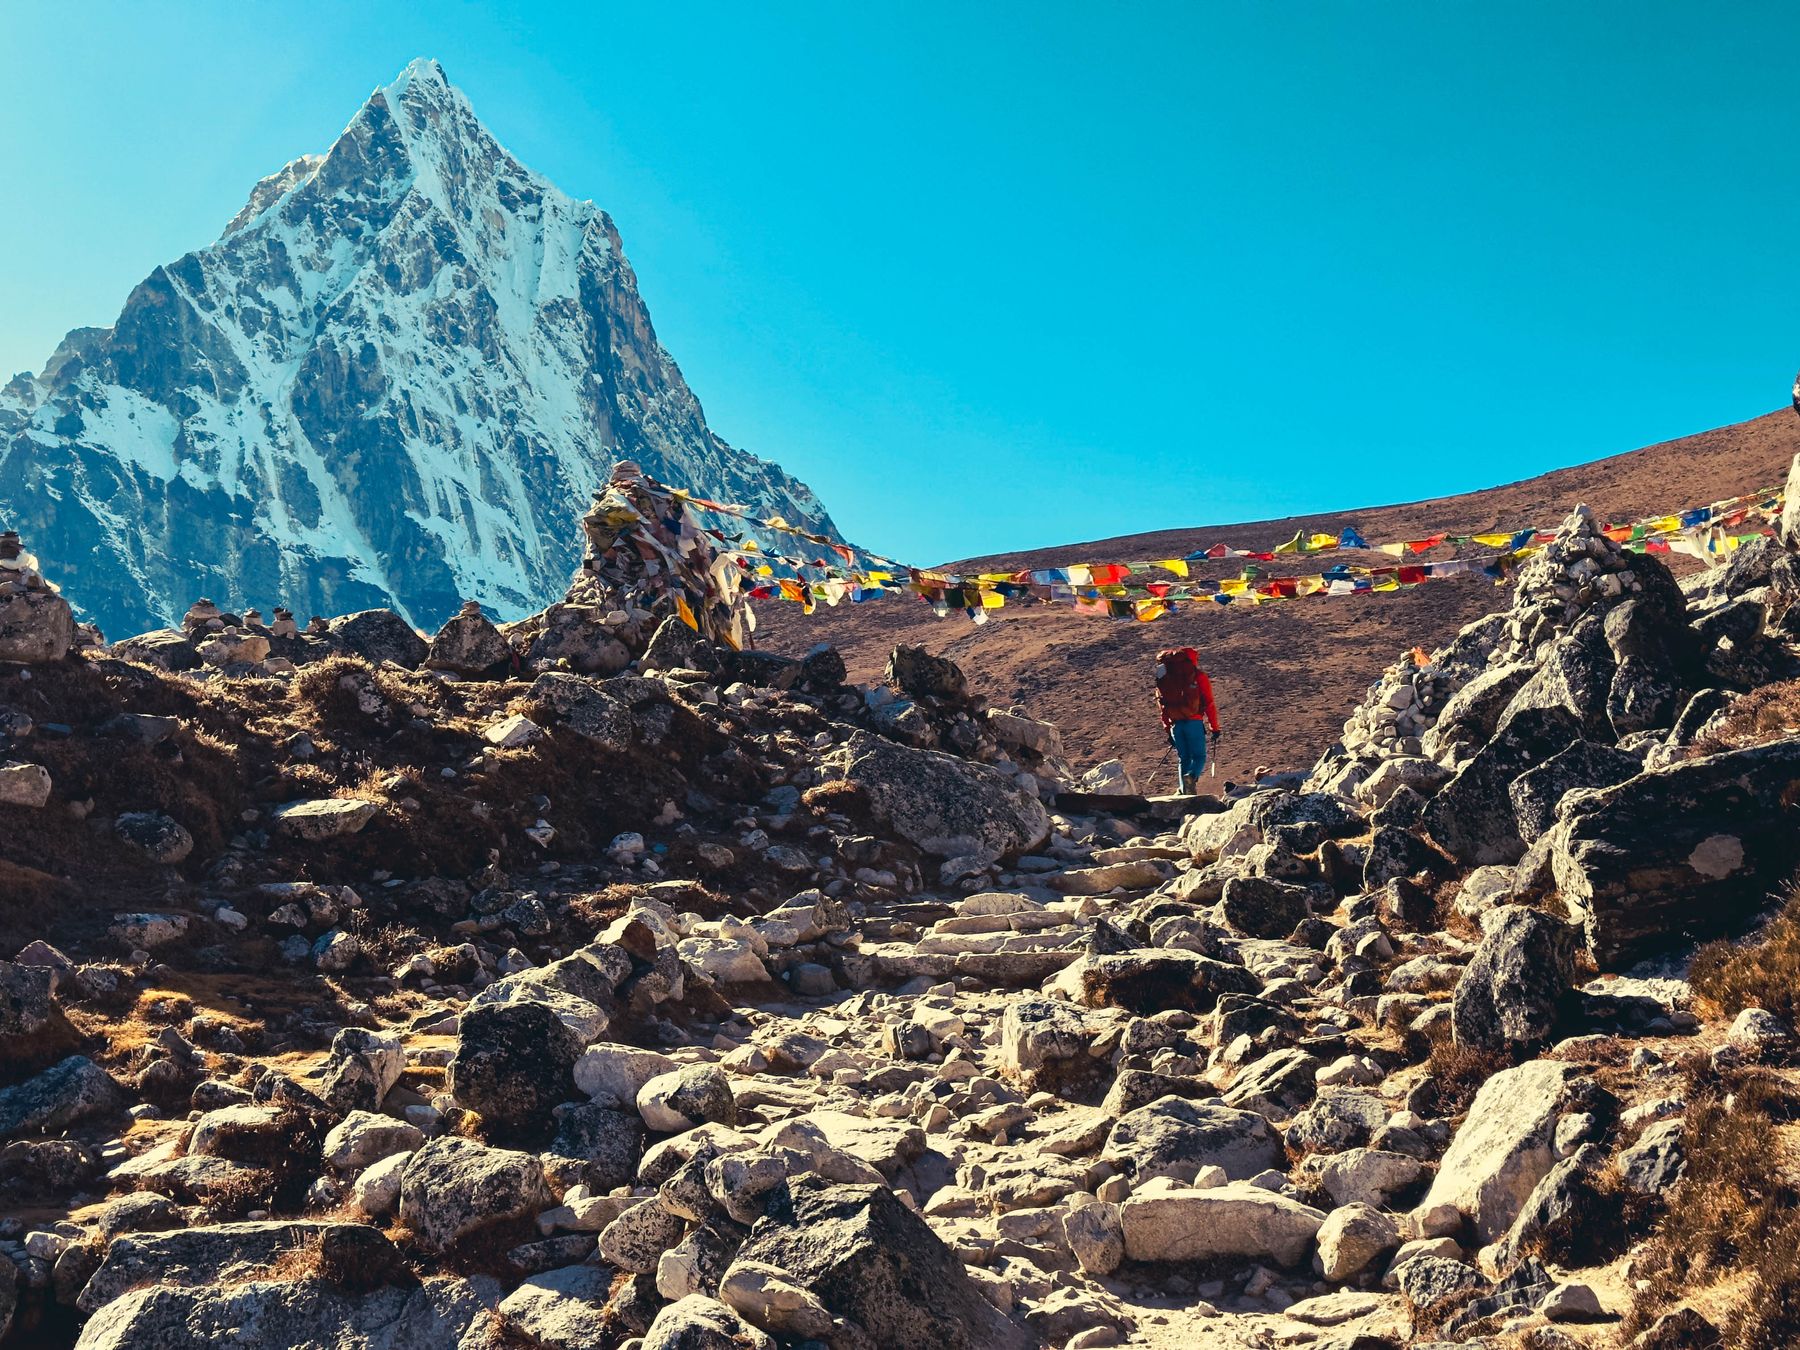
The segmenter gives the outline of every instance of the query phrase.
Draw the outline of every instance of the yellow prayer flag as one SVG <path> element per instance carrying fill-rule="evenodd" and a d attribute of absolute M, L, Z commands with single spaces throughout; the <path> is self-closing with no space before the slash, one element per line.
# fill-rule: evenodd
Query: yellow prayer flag
<path fill-rule="evenodd" d="M 1185 559 L 1177 558 L 1152 562 L 1151 565 L 1168 571 L 1177 576 L 1185 578 L 1189 576 L 1189 567 Z"/>
<path fill-rule="evenodd" d="M 1371 589 L 1376 592 L 1388 592 L 1400 590 L 1400 584 L 1396 576 L 1387 576 L 1376 580 Z"/>
<path fill-rule="evenodd" d="M 1234 595 L 1246 594 L 1248 590 L 1248 582 L 1242 578 L 1224 578 L 1219 581 L 1219 588 L 1222 593 Z"/>
<path fill-rule="evenodd" d="M 683 595 L 677 594 L 674 599 L 678 615 L 685 624 L 693 630 L 698 632 L 699 627 L 695 616 L 687 600 Z"/>
<path fill-rule="evenodd" d="M 983 590 L 979 593 L 982 607 L 986 609 L 998 609 L 1004 607 L 1005 599 L 999 592 Z"/>
<path fill-rule="evenodd" d="M 1491 533 L 1472 536 L 1472 541 L 1485 547 L 1501 547 L 1509 544 L 1513 536 L 1506 533 Z"/>
<path fill-rule="evenodd" d="M 1310 552 L 1327 550 L 1336 548 L 1339 543 L 1339 536 L 1325 533 L 1315 533 L 1306 541 L 1306 551 Z"/>

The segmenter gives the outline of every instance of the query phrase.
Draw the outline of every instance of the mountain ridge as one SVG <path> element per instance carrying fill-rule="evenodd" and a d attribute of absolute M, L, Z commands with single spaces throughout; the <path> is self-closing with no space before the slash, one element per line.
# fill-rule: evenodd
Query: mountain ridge
<path fill-rule="evenodd" d="M 616 458 L 637 458 L 650 473 L 840 537 L 824 508 L 803 482 L 718 438 L 653 327 L 613 220 L 597 206 L 568 196 L 506 152 L 434 61 L 418 60 L 371 96 L 324 155 L 301 155 L 259 181 L 215 242 L 156 269 L 133 291 L 112 328 L 72 330 L 36 376 L 12 381 L 0 395 L 0 516 L 32 538 L 75 604 L 116 636 L 169 622 L 202 592 L 231 606 L 287 604 L 303 616 L 390 605 L 420 625 L 439 623 L 472 597 L 501 619 L 516 618 L 560 596 L 577 561 L 571 528 Z"/>

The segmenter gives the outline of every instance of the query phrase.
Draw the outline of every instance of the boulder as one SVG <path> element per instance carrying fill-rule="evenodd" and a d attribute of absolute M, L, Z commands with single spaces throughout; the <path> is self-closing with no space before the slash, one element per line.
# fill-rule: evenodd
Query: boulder
<path fill-rule="evenodd" d="M 1560 822 L 1550 834 L 1550 864 L 1561 897 L 1582 924 L 1591 953 L 1603 970 L 1690 935 L 1706 936 L 1755 912 L 1769 890 L 1791 877 L 1800 856 L 1800 736 L 1683 761 L 1610 787 L 1579 793 L 1562 805 Z"/>
<path fill-rule="evenodd" d="M 1337 1205 L 1361 1204 L 1385 1207 L 1399 1194 L 1416 1185 L 1426 1173 L 1425 1164 L 1411 1155 L 1377 1148 L 1355 1148 L 1328 1157 L 1309 1159 L 1322 1187 Z"/>
<path fill-rule="evenodd" d="M 145 1350 L 149 1347 L 232 1345 L 236 1350 L 288 1350 L 301 1346 L 331 1346 L 333 1350 L 439 1350 L 485 1350 L 493 1344 L 492 1308 L 499 1292 L 491 1279 L 442 1279 L 406 1287 L 380 1288 L 365 1294 L 348 1294 L 315 1277 L 291 1281 L 253 1281 L 226 1286 L 168 1287 L 154 1284 L 128 1292 L 99 1311 L 83 1328 L 77 1350 Z"/>
<path fill-rule="evenodd" d="M 205 1288 L 243 1277 L 271 1265 L 282 1254 L 306 1246 L 322 1247 L 329 1236 L 338 1241 L 360 1242 L 372 1239 L 385 1244 L 383 1235 L 355 1224 L 300 1220 L 232 1223 L 184 1228 L 168 1232 L 126 1234 L 114 1238 L 107 1246 L 105 1259 L 82 1290 L 76 1306 L 85 1313 L 95 1312 L 136 1287 L 152 1282 L 162 1287 Z"/>
<path fill-rule="evenodd" d="M 1573 986 L 1575 955 L 1580 943 L 1580 930 L 1541 911 L 1518 905 L 1501 905 L 1487 912 L 1482 918 L 1483 939 L 1457 983 L 1453 1001 L 1452 1029 L 1456 1042 L 1482 1051 L 1534 1047 L 1549 1038 Z"/>
<path fill-rule="evenodd" d="M 345 1027 L 334 1036 L 329 1056 L 322 1070 L 323 1084 L 320 1095 L 341 1110 L 376 1111 L 405 1068 L 405 1053 L 398 1039 L 358 1027 Z"/>
<path fill-rule="evenodd" d="M 642 1350 L 775 1350 L 775 1341 L 724 1303 L 703 1294 L 689 1294 L 661 1308 L 640 1342 Z"/>
<path fill-rule="evenodd" d="M 301 1113 L 284 1106 L 259 1103 L 237 1103 L 205 1112 L 194 1123 L 187 1147 L 189 1157 L 217 1157 L 265 1168 L 283 1168 L 306 1159 L 317 1146 L 317 1136 Z"/>
<path fill-rule="evenodd" d="M 63 660 L 74 640 L 75 632 L 71 608 L 63 597 L 47 587 L 22 588 L 10 583 L 0 586 L 0 662 L 45 663 Z"/>
<path fill-rule="evenodd" d="M 969 762 L 944 753 L 901 746 L 858 729 L 825 759 L 833 775 L 861 790 L 873 814 L 903 838 L 939 858 L 972 855 L 996 859 L 1031 850 L 1048 836 L 1051 821 L 1041 801 L 1021 789 L 1015 777 L 991 766 Z"/>
<path fill-rule="evenodd" d="M 670 616 L 659 624 L 645 648 L 639 664 L 645 670 L 694 670 L 710 672 L 718 667 L 718 659 L 709 642 L 677 616 Z"/>
<path fill-rule="evenodd" d="M 1554 826 L 1558 806 L 1568 793 L 1581 788 L 1604 787 L 1620 783 L 1642 771 L 1640 759 L 1616 749 L 1578 740 L 1543 763 L 1525 771 L 1510 785 L 1509 796 L 1521 838 L 1530 845 Z"/>
<path fill-rule="evenodd" d="M 110 936 L 127 948 L 152 950 L 179 940 L 186 935 L 190 921 L 186 915 L 141 912 L 116 914 L 108 930 Z"/>
<path fill-rule="evenodd" d="M 377 1161 L 395 1154 L 410 1152 L 424 1143 L 424 1133 L 415 1125 L 393 1117 L 366 1111 L 352 1111 L 326 1134 L 323 1146 L 324 1162 L 344 1172 L 358 1172 Z"/>
<path fill-rule="evenodd" d="M 49 771 L 35 763 L 7 761 L 0 764 L 0 805 L 15 806 L 36 810 L 42 808 L 50 798 L 53 785 Z"/>
<path fill-rule="evenodd" d="M 1634 1144 L 1620 1152 L 1616 1161 L 1616 1170 L 1623 1185 L 1636 1194 L 1653 1197 L 1666 1196 L 1685 1171 L 1685 1122 L 1681 1117 L 1659 1121 L 1645 1129 Z"/>
<path fill-rule="evenodd" d="M 1525 711 L 1554 712 L 1569 717 L 1585 738 L 1603 740 L 1612 734 L 1608 713 L 1609 692 L 1617 670 L 1617 660 L 1607 642 L 1604 613 L 1597 609 L 1585 613 L 1571 628 L 1538 650 L 1535 670 L 1502 713 L 1496 728 L 1496 736 L 1504 734 L 1512 719 Z"/>
<path fill-rule="evenodd" d="M 545 1350 L 582 1350 L 604 1344 L 612 1328 L 605 1309 L 613 1273 L 600 1265 L 584 1264 L 556 1268 L 528 1278 L 499 1303 L 496 1313 L 506 1328 Z"/>
<path fill-rule="evenodd" d="M 1134 1195 L 1119 1205 L 1126 1255 L 1130 1260 L 1185 1263 L 1221 1258 L 1267 1260 L 1284 1267 L 1298 1266 L 1305 1258 L 1326 1217 L 1323 1212 L 1249 1182 L 1234 1182 L 1210 1189 Z"/>
<path fill-rule="evenodd" d="M 1568 1099 L 1568 1085 L 1578 1072 L 1576 1066 L 1551 1060 L 1536 1060 L 1495 1074 L 1483 1084 L 1450 1146 L 1421 1209 L 1427 1211 L 1439 1205 L 1452 1205 L 1472 1222 L 1483 1242 L 1495 1241 L 1512 1225 L 1531 1193 L 1556 1162 L 1554 1142 L 1556 1124 Z"/>
<path fill-rule="evenodd" d="M 1228 879 L 1224 885 L 1221 908 L 1226 921 L 1239 931 L 1251 937 L 1270 938 L 1285 938 L 1309 912 L 1310 893 L 1306 888 L 1258 877 L 1244 877 Z"/>
<path fill-rule="evenodd" d="M 183 632 L 175 629 L 162 629 L 145 633 L 116 643 L 112 650 L 119 657 L 149 665 L 166 671 L 177 672 L 195 669 L 201 664 L 198 652 Z"/>
<path fill-rule="evenodd" d="M 559 662 L 582 674 L 606 677 L 624 670 L 632 661 L 632 650 L 607 621 L 607 612 L 587 605 L 553 603 L 543 614 L 502 630 L 521 641 L 521 633 L 530 638 L 525 659 L 528 667 L 539 670 Z"/>
<path fill-rule="evenodd" d="M 970 1278 L 961 1261 L 918 1215 L 908 1210 L 886 1186 L 832 1185 L 812 1175 L 788 1182 L 752 1229 L 737 1259 L 772 1265 L 817 1297 L 834 1316 L 851 1320 L 862 1328 L 871 1346 L 916 1350 L 1025 1350 L 1038 1344 L 1036 1337 L 1001 1314 Z"/>
<path fill-rule="evenodd" d="M 122 814 L 116 818 L 114 828 L 116 836 L 150 863 L 161 865 L 175 865 L 186 859 L 194 848 L 194 839 L 184 827 L 169 817 L 157 812 L 135 812 Z"/>
<path fill-rule="evenodd" d="M 356 798 L 327 798 L 294 802 L 272 809 L 271 818 L 277 833 L 302 842 L 320 842 L 359 832 L 373 818 L 380 808 L 379 802 Z"/>
<path fill-rule="evenodd" d="M 646 1083 L 679 1067 L 676 1061 L 658 1052 L 609 1042 L 588 1046 L 574 1067 L 573 1076 L 577 1089 L 599 1104 L 627 1107 L 635 1111 L 638 1095 Z"/>
<path fill-rule="evenodd" d="M 1444 860 L 1410 829 L 1391 825 L 1381 825 L 1376 828 L 1368 845 L 1362 873 L 1362 886 L 1365 891 L 1378 891 L 1393 881 L 1408 879 L 1420 874 L 1441 871 Z"/>
<path fill-rule="evenodd" d="M 1516 863 L 1526 851 L 1511 802 L 1510 786 L 1520 775 L 1568 747 L 1581 736 L 1579 722 L 1564 708 L 1531 706 L 1518 710 L 1429 802 L 1422 817 L 1422 826 L 1431 840 L 1457 861 L 1469 866 Z"/>
<path fill-rule="evenodd" d="M 719 1298 L 752 1324 L 774 1334 L 802 1340 L 806 1339 L 829 1340 L 833 1329 L 831 1314 L 822 1301 L 788 1277 L 785 1271 L 757 1262 L 740 1260 L 733 1263 L 720 1281 Z"/>
<path fill-rule="evenodd" d="M 330 643 L 339 650 L 361 658 L 374 665 L 390 662 L 408 669 L 415 669 L 425 661 L 429 650 L 427 643 L 404 618 L 389 610 L 376 609 L 334 618 L 327 626 Z"/>
<path fill-rule="evenodd" d="M 401 1176 L 399 1217 L 412 1232 L 416 1243 L 426 1251 L 441 1252 L 483 1227 L 529 1214 L 550 1204 L 539 1159 L 529 1154 L 495 1148 L 459 1136 L 443 1136 L 426 1144 L 411 1156 Z"/>
<path fill-rule="evenodd" d="M 720 1067 L 710 1064 L 700 1064 L 677 1069 L 650 1079 L 637 1094 L 636 1106 L 646 1125 L 652 1130 L 665 1133 L 679 1133 L 709 1122 L 730 1126 L 737 1123 L 738 1113 L 729 1078 Z"/>
<path fill-rule="evenodd" d="M 1469 753 L 1491 739 L 1498 725 L 1500 716 L 1535 669 L 1529 662 L 1511 662 L 1486 667 L 1466 682 L 1443 706 L 1436 721 L 1423 737 L 1423 747 L 1427 754 Z"/>
<path fill-rule="evenodd" d="M 680 1241 L 685 1230 L 685 1221 L 664 1207 L 658 1200 L 652 1199 L 636 1203 L 625 1209 L 602 1230 L 598 1242 L 599 1256 L 615 1267 L 635 1274 L 651 1274 L 656 1271 L 662 1255 Z"/>
<path fill-rule="evenodd" d="M 597 1103 L 564 1105 L 553 1112 L 557 1130 L 545 1153 L 546 1166 L 562 1171 L 559 1160 L 566 1160 L 591 1193 L 603 1194 L 633 1181 L 643 1149 L 645 1129 L 636 1111 Z"/>
<path fill-rule="evenodd" d="M 1278 1120 L 1290 1119 L 1315 1096 L 1315 1076 L 1321 1065 L 1316 1057 L 1298 1047 L 1274 1051 L 1244 1067 L 1223 1094 L 1225 1104 Z"/>
<path fill-rule="evenodd" d="M 1596 1143 L 1581 1144 L 1571 1156 L 1559 1160 L 1535 1187 L 1509 1229 L 1493 1251 L 1492 1269 L 1508 1270 L 1532 1250 L 1564 1250 L 1575 1226 L 1588 1222 L 1603 1208 L 1618 1205 L 1618 1198 L 1604 1196 L 1597 1178 L 1606 1161 L 1606 1151 Z"/>
<path fill-rule="evenodd" d="M 1065 1214 L 1062 1223 L 1064 1239 L 1084 1272 L 1101 1276 L 1110 1275 L 1122 1263 L 1125 1253 L 1123 1230 L 1118 1206 L 1111 1203 L 1097 1202 L 1072 1208 Z"/>
<path fill-rule="evenodd" d="M 953 660 L 931 654 L 923 646 L 899 645 L 893 649 L 888 660 L 885 675 L 888 684 L 899 692 L 915 699 L 934 698 L 954 702 L 966 701 L 968 697 L 966 677 Z"/>
<path fill-rule="evenodd" d="M 1414 1311 L 1427 1317 L 1434 1317 L 1451 1309 L 1487 1287 L 1487 1282 L 1476 1269 L 1462 1261 L 1443 1256 L 1420 1255 L 1398 1266 L 1394 1273 L 1399 1289 Z"/>
<path fill-rule="evenodd" d="M 471 601 L 464 604 L 460 613 L 445 624 L 433 638 L 423 659 L 425 668 L 469 676 L 481 675 L 511 666 L 514 651 L 496 626 L 482 614 L 478 603 Z"/>
<path fill-rule="evenodd" d="M 255 666 L 266 660 L 270 654 L 271 644 L 268 638 L 259 634 L 244 632 L 233 629 L 199 637 L 194 650 L 205 664 L 222 670 L 233 667 Z"/>
<path fill-rule="evenodd" d="M 1084 956 L 1057 975 L 1057 987 L 1071 990 L 1080 1003 L 1090 1008 L 1117 1007 L 1146 1016 L 1174 1008 L 1198 1013 L 1211 1010 L 1223 994 L 1258 994 L 1262 984 L 1248 968 L 1186 952 L 1140 950 L 1125 954 Z"/>
<path fill-rule="evenodd" d="M 1355 1278 L 1399 1246 L 1400 1236 L 1395 1222 L 1388 1216 L 1366 1204 L 1349 1204 L 1330 1213 L 1317 1231 L 1317 1266 L 1326 1281 L 1341 1282 Z"/>
<path fill-rule="evenodd" d="M 1067 1063 L 1079 1065 L 1087 1060 L 1098 1029 L 1090 1020 L 1091 1016 L 1065 1002 L 1031 995 L 1009 1000 L 1001 1018 L 999 1046 L 1002 1069 L 1016 1075 L 1027 1075 Z"/>
<path fill-rule="evenodd" d="M 1279 1134 L 1263 1115 L 1216 1104 L 1170 1096 L 1121 1115 L 1107 1138 L 1101 1157 L 1118 1171 L 1131 1177 L 1136 1185 L 1160 1176 L 1190 1183 L 1203 1168 L 1220 1167 L 1231 1180 L 1245 1180 L 1265 1170 L 1283 1166 L 1285 1160 Z"/>
<path fill-rule="evenodd" d="M 50 965 L 31 965 L 0 961 L 0 1062 L 7 1077 L 39 1069 L 70 1054 L 80 1045 L 80 1036 L 53 999 L 60 972 Z"/>
<path fill-rule="evenodd" d="M 122 1111 L 128 1100 L 124 1090 L 109 1074 L 85 1056 L 75 1055 L 67 1058 L 22 1083 L 0 1090 L 0 1139 L 35 1133 L 57 1133 L 83 1120 Z"/>
<path fill-rule="evenodd" d="M 449 1066 L 449 1087 L 459 1104 L 478 1113 L 484 1120 L 502 1128 L 518 1128 L 544 1123 L 554 1107 L 577 1096 L 573 1070 L 585 1043 L 554 1010 L 543 1002 L 521 1001 L 472 1005 L 460 1016 L 458 1048 Z"/>
<path fill-rule="evenodd" d="M 1389 1120 L 1391 1110 L 1378 1096 L 1352 1088 L 1330 1087 L 1320 1091 L 1316 1099 L 1293 1119 L 1285 1134 L 1287 1145 L 1298 1153 L 1316 1152 L 1333 1153 L 1363 1145 Z"/>
<path fill-rule="evenodd" d="M 1403 787 L 1423 798 L 1429 798 L 1451 776 L 1451 771 L 1432 759 L 1421 756 L 1395 756 L 1383 760 L 1354 791 L 1356 799 L 1371 806 L 1379 807 L 1388 803 Z"/>
<path fill-rule="evenodd" d="M 382 1219 L 393 1213 L 399 1202 L 400 1188 L 406 1165 L 410 1160 L 410 1153 L 401 1152 L 390 1155 L 368 1166 L 356 1177 L 351 1189 L 351 1197 L 361 1211 L 372 1218 Z"/>
<path fill-rule="evenodd" d="M 528 691 L 529 701 L 549 711 L 556 722 L 603 749 L 617 753 L 626 752 L 641 739 L 635 711 L 640 705 L 668 702 L 667 690 L 657 681 L 623 676 L 604 680 L 559 672 L 550 672 L 539 676 Z"/>

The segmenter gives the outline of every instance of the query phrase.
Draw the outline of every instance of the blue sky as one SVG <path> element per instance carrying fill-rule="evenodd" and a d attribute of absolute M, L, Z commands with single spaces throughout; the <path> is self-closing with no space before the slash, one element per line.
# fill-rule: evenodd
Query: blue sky
<path fill-rule="evenodd" d="M 10 4 L 0 74 L 0 371 L 38 367 L 68 327 L 106 324 L 149 268 L 214 239 L 258 177 L 332 140 L 369 92 L 417 55 L 437 56 L 495 134 L 529 165 L 613 213 L 661 335 L 725 439 L 778 460 L 815 486 L 851 538 L 921 562 L 1168 527 L 1408 499 L 1492 484 L 1751 416 L 1781 404 L 1800 352 L 1792 317 L 1800 194 L 1791 6 L 1591 3 L 973 4 L 375 5 Z"/>

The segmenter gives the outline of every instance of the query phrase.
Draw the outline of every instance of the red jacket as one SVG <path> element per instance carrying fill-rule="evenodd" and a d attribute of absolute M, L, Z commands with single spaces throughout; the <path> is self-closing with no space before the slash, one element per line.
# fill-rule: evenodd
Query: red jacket
<path fill-rule="evenodd" d="M 1160 690 L 1154 691 L 1164 731 L 1168 731 L 1174 721 L 1202 719 L 1206 721 L 1211 731 L 1217 733 L 1220 729 L 1218 714 L 1209 680 L 1205 672 L 1196 666 L 1196 687 L 1193 697 L 1183 706 L 1169 706 Z"/>

